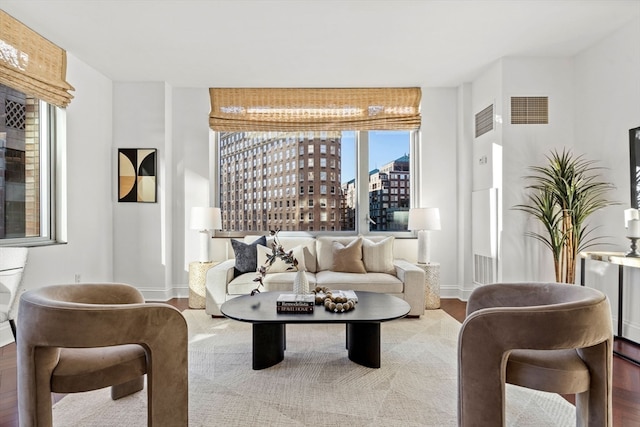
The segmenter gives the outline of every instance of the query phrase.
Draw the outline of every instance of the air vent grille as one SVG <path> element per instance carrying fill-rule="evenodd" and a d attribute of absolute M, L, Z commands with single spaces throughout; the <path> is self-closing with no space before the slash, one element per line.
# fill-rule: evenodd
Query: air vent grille
<path fill-rule="evenodd" d="M 511 97 L 511 124 L 548 124 L 548 97 L 539 97 Z"/>
<path fill-rule="evenodd" d="M 476 138 L 494 129 L 493 122 L 493 103 L 475 115 L 475 136 Z"/>

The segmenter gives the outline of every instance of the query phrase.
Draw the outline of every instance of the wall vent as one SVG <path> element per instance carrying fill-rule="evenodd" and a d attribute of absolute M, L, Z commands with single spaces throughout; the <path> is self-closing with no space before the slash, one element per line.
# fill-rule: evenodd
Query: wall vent
<path fill-rule="evenodd" d="M 476 138 L 494 129 L 493 122 L 493 103 L 475 115 L 475 136 Z"/>
<path fill-rule="evenodd" d="M 544 96 L 537 97 L 511 97 L 511 124 L 548 124 L 548 97 Z"/>
<path fill-rule="evenodd" d="M 476 254 L 474 254 L 474 264 L 473 280 L 474 284 L 481 285 L 496 283 L 496 259 L 494 258 Z"/>

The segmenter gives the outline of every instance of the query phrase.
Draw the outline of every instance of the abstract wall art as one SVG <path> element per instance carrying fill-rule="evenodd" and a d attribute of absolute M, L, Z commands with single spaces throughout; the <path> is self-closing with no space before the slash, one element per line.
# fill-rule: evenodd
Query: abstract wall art
<path fill-rule="evenodd" d="M 157 177 L 156 173 L 157 149 L 132 149 L 118 148 L 118 202 L 130 202 L 153 203 L 157 202 Z"/>

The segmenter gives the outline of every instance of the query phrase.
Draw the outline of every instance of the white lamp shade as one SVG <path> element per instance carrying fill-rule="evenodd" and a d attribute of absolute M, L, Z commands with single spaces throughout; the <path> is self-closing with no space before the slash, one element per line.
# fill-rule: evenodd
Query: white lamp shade
<path fill-rule="evenodd" d="M 210 207 L 192 207 L 191 212 L 190 228 L 196 230 L 205 230 L 222 229 L 221 212 L 220 208 Z"/>
<path fill-rule="evenodd" d="M 408 225 L 408 230 L 440 230 L 441 228 L 439 209 L 428 207 L 426 208 L 411 208 L 409 212 Z"/>

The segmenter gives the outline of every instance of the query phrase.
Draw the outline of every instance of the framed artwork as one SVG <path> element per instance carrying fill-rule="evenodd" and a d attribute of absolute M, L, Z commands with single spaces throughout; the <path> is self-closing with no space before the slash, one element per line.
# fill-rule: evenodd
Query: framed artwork
<path fill-rule="evenodd" d="M 156 166 L 157 162 L 157 149 L 138 149 L 118 148 L 118 202 L 125 202 L 154 203 L 157 201 L 157 170 Z"/>

